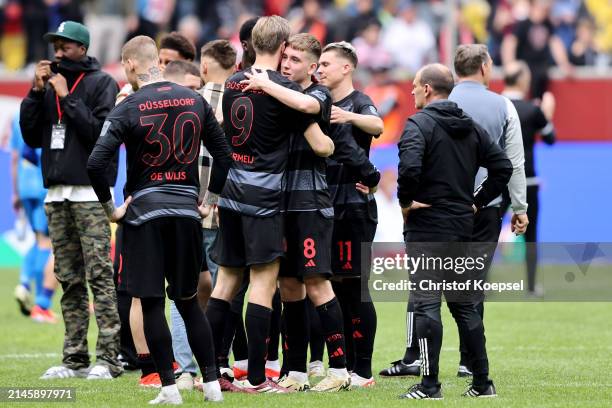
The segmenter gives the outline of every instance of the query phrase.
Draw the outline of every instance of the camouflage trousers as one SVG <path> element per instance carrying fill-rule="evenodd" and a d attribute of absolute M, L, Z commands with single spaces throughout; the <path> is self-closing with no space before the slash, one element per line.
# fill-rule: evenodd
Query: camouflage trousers
<path fill-rule="evenodd" d="M 89 307 L 88 284 L 93 296 L 93 302 L 98 331 L 96 350 L 96 363 L 107 365 L 113 376 L 120 375 L 123 370 L 118 358 L 120 325 L 113 279 L 113 269 L 110 257 L 110 226 L 100 202 L 73 202 L 65 201 L 48 203 L 45 206 L 55 258 L 55 274 L 63 289 L 61 305 L 65 329 L 63 352 L 63 365 L 73 369 L 81 369 L 90 366 L 87 337 L 90 316 Z"/>

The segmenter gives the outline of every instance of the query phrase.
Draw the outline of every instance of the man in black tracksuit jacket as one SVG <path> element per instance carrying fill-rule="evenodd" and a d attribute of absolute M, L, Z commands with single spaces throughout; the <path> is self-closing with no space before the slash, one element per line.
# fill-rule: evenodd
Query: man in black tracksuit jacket
<path fill-rule="evenodd" d="M 112 77 L 101 71 L 97 60 L 86 55 L 89 44 L 89 31 L 82 24 L 65 20 L 55 32 L 46 34 L 44 38 L 53 44 L 55 61 L 44 60 L 37 63 L 33 87 L 21 103 L 20 126 L 25 141 L 30 147 L 42 148 L 42 173 L 45 187 L 49 189 L 45 201 L 45 209 L 49 223 L 49 231 L 55 257 L 55 274 L 63 289 L 61 304 L 65 330 L 62 365 L 49 368 L 42 378 L 51 379 L 86 376 L 91 379 L 107 379 L 118 376 L 123 370 L 118 358 L 120 322 L 117 311 L 112 264 L 110 258 L 110 225 L 93 189 L 86 170 L 88 158 L 102 130 L 105 118 L 113 107 L 118 87 Z M 90 317 L 88 297 L 88 285 L 92 292 L 94 308 L 99 331 L 96 349 L 96 363 L 89 371 L 90 355 L 87 343 L 87 334 Z M 105 170 L 104 176 L 111 187 L 115 185 L 118 159 L 116 155 Z"/>
<path fill-rule="evenodd" d="M 437 63 L 423 67 L 417 74 L 413 84 L 416 107 L 423 109 L 409 118 L 399 144 L 398 196 L 405 221 L 405 238 L 408 255 L 436 257 L 465 257 L 467 253 L 461 242 L 470 240 L 475 211 L 497 196 L 508 181 L 512 173 L 512 164 L 498 145 L 453 102 L 446 100 L 454 85 L 452 74 L 448 68 Z M 440 300 L 442 291 L 423 291 L 418 284 L 427 279 L 441 281 L 432 270 L 418 269 L 410 278 L 418 286 L 411 294 L 415 314 L 416 330 L 422 357 L 423 380 L 401 396 L 409 399 L 442 398 L 441 387 L 438 381 L 438 364 L 442 338 L 442 325 L 440 317 Z M 473 301 L 464 298 L 459 300 L 444 290 L 448 305 L 461 333 L 469 340 L 468 346 L 474 370 L 474 381 L 465 396 L 495 396 L 495 389 L 489 378 L 483 323 Z M 472 183 L 480 166 L 489 169 L 488 177 L 474 196 Z M 447 281 L 467 277 L 458 270 L 447 271 L 443 276 Z"/>

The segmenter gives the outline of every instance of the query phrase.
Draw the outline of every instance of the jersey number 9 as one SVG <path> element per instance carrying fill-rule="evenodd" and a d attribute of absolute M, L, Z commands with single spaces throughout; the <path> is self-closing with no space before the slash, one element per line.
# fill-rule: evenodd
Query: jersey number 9
<path fill-rule="evenodd" d="M 253 105 L 251 100 L 247 97 L 240 97 L 232 103 L 231 110 L 231 121 L 233 128 L 240 131 L 238 135 L 233 135 L 231 140 L 233 146 L 239 146 L 245 143 L 249 137 L 252 129 L 253 119 Z"/>

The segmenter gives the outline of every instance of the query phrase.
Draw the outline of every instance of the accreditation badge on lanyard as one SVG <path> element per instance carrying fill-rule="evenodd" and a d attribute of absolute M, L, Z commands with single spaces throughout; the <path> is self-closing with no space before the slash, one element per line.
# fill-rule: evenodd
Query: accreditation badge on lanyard
<path fill-rule="evenodd" d="M 58 115 L 58 123 L 52 125 L 51 134 L 51 139 L 50 150 L 63 150 L 65 145 L 66 127 L 62 120 L 63 112 L 60 105 L 58 96 L 56 93 L 56 104 Z M 83 77 L 84 77 L 85 73 L 83 72 L 78 77 L 70 90 L 69 94 L 72 94 Z"/>

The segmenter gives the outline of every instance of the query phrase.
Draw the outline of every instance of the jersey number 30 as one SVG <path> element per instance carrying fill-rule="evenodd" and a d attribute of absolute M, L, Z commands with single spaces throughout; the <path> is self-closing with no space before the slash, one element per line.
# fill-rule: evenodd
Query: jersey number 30
<path fill-rule="evenodd" d="M 159 144 L 160 149 L 159 154 L 155 155 L 147 153 L 142 156 L 143 162 L 152 167 L 160 166 L 164 164 L 172 154 L 179 163 L 186 164 L 192 163 L 198 156 L 200 140 L 201 124 L 197 114 L 193 112 L 183 112 L 176 117 L 172 129 L 172 136 L 171 140 L 163 131 L 168 114 L 159 114 L 140 117 L 140 125 L 150 127 L 150 128 L 145 140 L 148 144 Z M 186 131 L 193 135 L 189 140 L 185 140 Z"/>

